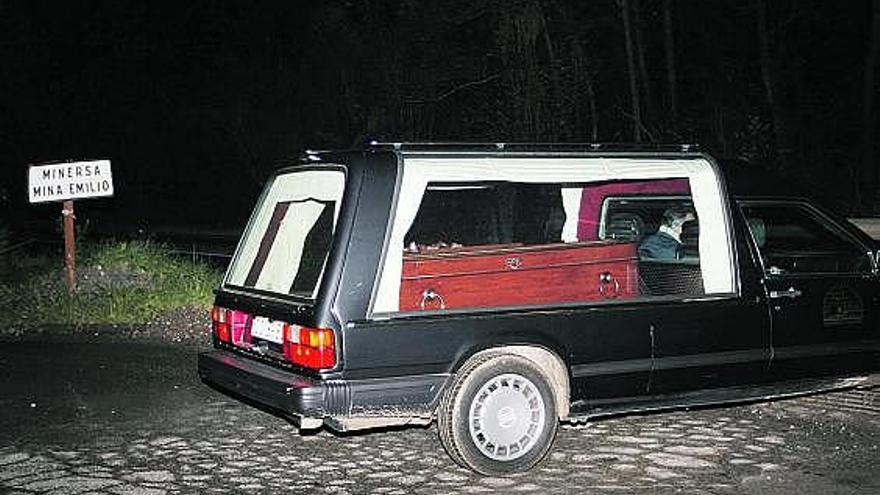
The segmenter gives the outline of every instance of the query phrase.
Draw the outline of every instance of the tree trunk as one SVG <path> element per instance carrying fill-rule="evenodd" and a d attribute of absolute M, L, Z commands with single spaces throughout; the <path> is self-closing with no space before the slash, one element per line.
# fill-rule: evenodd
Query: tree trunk
<path fill-rule="evenodd" d="M 639 143 L 642 141 L 641 136 L 642 125 L 640 107 L 640 101 L 634 55 L 632 36 L 632 31 L 630 17 L 630 9 L 629 0 L 618 0 L 618 5 L 621 11 L 625 41 L 630 92 L 632 109 L 633 131 L 634 142 Z"/>
<path fill-rule="evenodd" d="M 755 0 L 756 14 L 756 26 L 762 79 L 773 125 L 777 154 L 780 160 L 780 164 L 784 169 L 787 165 L 786 152 L 783 136 L 785 131 L 780 108 L 777 98 L 775 78 L 773 72 L 770 42 L 767 28 L 766 9 L 764 0 Z"/>
<path fill-rule="evenodd" d="M 678 123 L 677 81 L 675 62 L 675 51 L 672 18 L 672 0 L 664 0 L 664 44 L 666 59 L 667 85 L 669 110 L 670 111 L 671 129 L 677 133 Z"/>
<path fill-rule="evenodd" d="M 646 60 L 646 47 L 643 37 L 643 25 L 639 0 L 632 0 L 632 7 L 634 16 L 632 29 L 634 33 L 636 53 L 642 92 L 644 97 L 642 118 L 647 121 L 650 121 L 652 104 L 653 102 L 650 79 L 648 75 Z"/>
<path fill-rule="evenodd" d="M 590 115 L 591 127 L 591 142 L 598 142 L 598 117 L 596 99 L 592 81 L 589 77 L 586 80 L 586 85 Z"/>
<path fill-rule="evenodd" d="M 869 48 L 865 58 L 863 96 L 863 135 L 861 176 L 856 187 L 861 187 L 866 194 L 862 196 L 870 207 L 877 208 L 875 203 L 878 199 L 877 186 L 878 188 L 877 165 L 874 159 L 875 149 L 874 142 L 875 128 L 874 109 L 875 77 L 877 56 L 880 49 L 880 6 L 880 2 L 876 0 L 871 5 L 873 21 Z"/>

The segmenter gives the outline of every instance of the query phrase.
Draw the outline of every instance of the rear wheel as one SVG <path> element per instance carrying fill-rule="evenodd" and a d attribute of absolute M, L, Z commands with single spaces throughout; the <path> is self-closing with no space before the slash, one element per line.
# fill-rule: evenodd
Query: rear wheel
<path fill-rule="evenodd" d="M 530 360 L 515 355 L 497 355 L 478 358 L 468 363 L 460 370 L 454 383 L 445 396 L 438 415 L 438 427 L 442 444 L 455 461 L 482 474 L 497 475 L 528 470 L 540 461 L 546 454 L 555 437 L 558 422 L 555 401 L 549 381 L 543 372 Z"/>

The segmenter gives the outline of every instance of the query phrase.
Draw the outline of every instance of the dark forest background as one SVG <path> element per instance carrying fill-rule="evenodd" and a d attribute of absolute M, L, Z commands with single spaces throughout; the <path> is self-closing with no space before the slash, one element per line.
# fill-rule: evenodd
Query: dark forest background
<path fill-rule="evenodd" d="M 373 139 L 433 141 L 695 142 L 716 155 L 741 158 L 756 166 L 770 167 L 824 190 L 846 214 L 880 214 L 877 156 L 877 61 L 880 42 L 880 5 L 877 1 L 773 0 L 576 0 L 446 1 L 384 0 L 289 2 L 50 2 L 0 1 L 0 222 L 23 229 L 43 218 L 58 218 L 58 205 L 29 206 L 26 199 L 26 165 L 49 160 L 111 157 L 117 190 L 115 198 L 77 202 L 78 217 L 92 219 L 94 228 L 124 232 L 159 225 L 241 225 L 267 175 L 283 157 L 297 156 L 305 148 L 348 148 Z"/>

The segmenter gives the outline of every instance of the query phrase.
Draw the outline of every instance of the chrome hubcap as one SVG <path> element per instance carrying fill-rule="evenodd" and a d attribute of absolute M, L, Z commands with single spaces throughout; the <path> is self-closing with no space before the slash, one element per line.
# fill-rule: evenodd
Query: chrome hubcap
<path fill-rule="evenodd" d="M 535 384 L 523 376 L 510 373 L 494 377 L 480 388 L 470 405 L 469 416 L 469 432 L 474 443 L 484 455 L 494 460 L 509 461 L 519 458 L 529 452 L 543 431 L 545 419 L 545 404 Z"/>

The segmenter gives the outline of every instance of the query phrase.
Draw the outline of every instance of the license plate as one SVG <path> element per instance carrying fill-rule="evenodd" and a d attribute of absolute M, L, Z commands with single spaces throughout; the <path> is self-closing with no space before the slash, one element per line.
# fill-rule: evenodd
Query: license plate
<path fill-rule="evenodd" d="M 251 335 L 254 338 L 258 338 L 279 344 L 283 344 L 283 329 L 284 323 L 280 321 L 271 321 L 267 318 L 263 317 L 257 317 L 252 320 Z"/>

